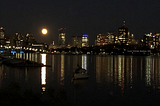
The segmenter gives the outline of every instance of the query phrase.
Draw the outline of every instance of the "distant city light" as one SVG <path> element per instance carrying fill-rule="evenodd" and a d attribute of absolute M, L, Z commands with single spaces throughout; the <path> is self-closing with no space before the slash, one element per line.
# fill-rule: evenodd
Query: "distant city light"
<path fill-rule="evenodd" d="M 61 28 L 57 30 L 59 30 L 59 31 L 63 29 L 64 28 Z"/>
<path fill-rule="evenodd" d="M 83 37 L 88 37 L 88 35 L 87 34 L 83 34 Z"/>
<path fill-rule="evenodd" d="M 54 40 L 52 44 L 54 45 Z"/>
<path fill-rule="evenodd" d="M 24 53 L 21 49 L 20 53 Z"/>

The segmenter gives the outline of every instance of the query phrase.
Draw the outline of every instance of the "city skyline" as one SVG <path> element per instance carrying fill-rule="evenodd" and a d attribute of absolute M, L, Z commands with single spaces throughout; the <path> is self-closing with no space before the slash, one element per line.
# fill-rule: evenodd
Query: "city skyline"
<path fill-rule="evenodd" d="M 159 20 L 160 16 L 158 13 L 160 9 L 159 7 L 160 3 L 158 0 L 152 1 L 151 0 L 141 1 L 136 0 L 134 1 L 123 0 L 125 1 L 112 0 L 106 1 L 102 0 L 98 1 L 93 0 L 83 1 L 85 0 L 79 1 L 71 1 L 73 0 L 65 1 L 64 0 L 58 1 L 48 0 L 44 2 L 43 0 L 35 1 L 28 0 L 26 1 L 20 1 L 16 0 L 12 1 L 6 0 L 1 2 L 0 6 L 1 10 L 0 25 L 4 27 L 7 34 L 10 34 L 18 32 L 25 34 L 29 32 L 33 33 L 35 39 L 39 42 L 47 42 L 52 43 L 53 39 L 57 45 L 58 41 L 58 29 L 62 27 L 62 28 L 66 28 L 66 42 L 71 42 L 71 36 L 79 36 L 84 34 L 84 33 L 89 35 L 89 41 L 90 45 L 94 44 L 96 37 L 99 33 L 105 34 L 108 31 L 115 31 L 116 36 L 118 33 L 118 28 L 123 26 L 123 21 L 125 20 L 129 31 L 135 35 L 135 39 L 141 39 L 145 33 L 153 32 L 152 33 L 160 32 L 159 24 L 160 24 Z M 48 34 L 44 36 L 40 33 L 42 28 L 48 28 Z"/>
<path fill-rule="evenodd" d="M 72 46 L 73 41 L 72 43 L 72 38 L 75 37 L 84 37 L 82 36 L 86 35 L 88 40 L 90 39 L 89 35 L 85 33 L 80 35 L 80 34 L 77 36 L 71 36 L 71 41 L 69 42 L 65 42 L 66 38 L 65 35 L 66 37 L 65 33 L 66 34 L 66 28 L 60 28 L 59 30 L 58 28 L 58 33 L 59 33 L 57 37 L 60 37 L 58 38 L 57 39 L 52 41 L 51 43 L 49 42 L 40 42 L 35 39 L 37 43 L 45 43 L 49 45 L 49 44 L 53 44 L 54 41 L 54 45 L 56 41 L 58 43 L 55 45 L 58 45 L 71 44 Z M 134 40 L 139 42 L 145 38 L 143 37 L 149 34 L 151 34 L 151 36 L 155 36 L 155 35 L 160 33 L 160 32 L 154 32 L 144 33 L 144 35 L 139 39 L 135 39 L 134 34 L 132 33 L 129 32 L 131 31 L 128 31 L 128 29 L 125 25 L 125 20 L 124 23 L 122 27 L 119 27 L 119 29 L 123 28 L 127 28 L 127 31 L 127 32 L 124 33 L 128 33 L 126 37 L 126 35 L 124 35 L 124 38 L 127 38 L 127 40 L 129 36 L 132 36 Z M 4 32 L 4 38 L 8 37 L 12 38 L 13 36 L 17 34 L 21 34 L 24 39 L 26 38 L 27 34 L 31 34 L 34 38 L 34 36 L 32 32 L 28 32 L 24 34 L 20 33 L 22 32 L 11 33 L 13 34 L 5 33 L 5 28 L 1 27 L 1 28 Z M 120 36 L 118 31 L 118 34 L 115 34 L 115 31 L 108 31 L 105 33 L 100 33 L 97 35 L 95 37 L 94 42 L 95 40 L 94 44 L 91 45 L 96 45 L 97 37 L 97 36 L 101 35 L 104 36 L 108 36 L 108 35 L 110 36 L 109 32 L 110 33 L 112 33 L 114 37 L 115 41 L 118 37 L 119 41 L 121 38 L 119 38 Z M 65 30 L 63 33 L 65 34 L 61 34 L 65 37 L 63 37 L 64 41 L 62 44 L 60 42 L 59 44 L 59 39 L 61 39 L 60 34 L 61 32 L 59 31 L 63 29 L 65 29 Z M 48 30 L 44 28 L 42 29 L 41 30 L 41 32 L 43 36 L 46 36 L 48 32 Z M 45 35 L 43 31 L 42 33 L 42 30 L 45 30 L 43 29 L 47 30 L 46 34 Z M 87 46 L 91 46 L 90 44 Z M 123 34 L 121 35 L 123 36 Z"/>

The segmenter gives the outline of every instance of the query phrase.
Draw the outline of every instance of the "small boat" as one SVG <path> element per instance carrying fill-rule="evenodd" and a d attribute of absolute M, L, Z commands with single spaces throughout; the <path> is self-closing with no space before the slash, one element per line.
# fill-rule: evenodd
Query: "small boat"
<path fill-rule="evenodd" d="M 73 79 L 84 79 L 89 77 L 89 76 L 86 70 L 78 66 L 80 68 L 77 68 L 73 74 Z"/>

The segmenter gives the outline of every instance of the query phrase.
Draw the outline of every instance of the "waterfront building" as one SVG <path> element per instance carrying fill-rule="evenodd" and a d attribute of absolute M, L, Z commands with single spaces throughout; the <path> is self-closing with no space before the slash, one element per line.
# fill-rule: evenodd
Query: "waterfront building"
<path fill-rule="evenodd" d="M 60 45 L 64 45 L 65 44 L 65 40 L 66 28 L 61 28 L 57 30 L 59 31 L 59 33 L 58 44 Z"/>
<path fill-rule="evenodd" d="M 130 32 L 128 32 L 128 40 L 127 44 L 132 45 L 138 44 L 138 40 L 137 42 L 134 38 L 134 34 L 130 34 Z"/>
<path fill-rule="evenodd" d="M 3 27 L 0 27 L 0 45 L 3 46 L 5 45 L 5 31 Z"/>
<path fill-rule="evenodd" d="M 12 47 L 16 45 L 14 44 L 13 46 L 14 41 L 13 43 L 14 39 L 13 39 L 15 36 L 15 34 L 5 34 L 5 47 L 8 48 L 14 48 Z"/>
<path fill-rule="evenodd" d="M 50 44 L 48 48 L 49 50 L 53 49 L 57 49 L 57 45 Z"/>
<path fill-rule="evenodd" d="M 111 44 L 115 43 L 115 32 L 113 31 L 109 31 L 111 32 L 107 32 L 107 36 L 108 40 L 107 39 L 108 42 L 106 43 Z"/>
<path fill-rule="evenodd" d="M 154 36 L 153 34 L 153 43 L 156 49 L 159 50 L 160 48 L 160 32 L 157 32 L 157 34 L 156 32 Z"/>
<path fill-rule="evenodd" d="M 84 47 L 88 47 L 89 46 L 89 42 L 88 35 L 87 34 L 83 34 L 83 36 L 72 36 L 72 47 L 79 47 L 77 48 Z"/>
<path fill-rule="evenodd" d="M 13 38 L 13 45 L 16 47 L 20 47 L 24 46 L 24 37 L 22 33 L 15 33 L 14 37 Z"/>
<path fill-rule="evenodd" d="M 5 37 L 5 46 L 9 48 L 10 47 L 11 49 L 11 39 L 9 37 Z"/>
<path fill-rule="evenodd" d="M 115 36 L 115 44 L 118 44 L 119 43 L 118 36 Z"/>
<path fill-rule="evenodd" d="M 82 39 L 82 47 L 88 47 L 89 46 L 89 42 L 88 35 L 87 34 L 83 34 Z"/>
<path fill-rule="evenodd" d="M 78 48 L 82 47 L 82 36 L 72 36 L 72 47 L 78 47 Z"/>
<path fill-rule="evenodd" d="M 32 33 L 27 33 L 25 37 L 26 46 L 32 46 L 33 43 L 36 43 L 35 39 Z"/>
<path fill-rule="evenodd" d="M 108 36 L 104 34 L 99 34 L 98 33 L 97 38 L 95 42 L 95 45 L 99 46 L 102 45 L 107 45 L 108 43 Z"/>
<path fill-rule="evenodd" d="M 55 49 L 57 49 L 57 46 L 59 45 L 55 45 L 54 39 L 53 41 L 50 45 L 49 43 L 48 49 L 50 50 Z"/>
<path fill-rule="evenodd" d="M 95 42 L 95 45 L 99 45 L 97 46 L 103 45 L 114 44 L 116 40 L 115 32 L 113 31 L 108 31 L 107 34 L 99 34 L 98 33 L 97 38 Z M 118 40 L 118 39 L 117 38 L 117 40 Z"/>
<path fill-rule="evenodd" d="M 146 33 L 143 38 L 143 46 L 147 47 L 151 49 L 154 49 L 154 45 L 156 45 L 153 43 L 156 43 L 152 41 L 154 40 L 155 42 L 155 36 L 153 37 L 152 33 Z"/>
<path fill-rule="evenodd" d="M 48 50 L 48 45 L 45 43 L 32 43 L 32 50 L 36 51 L 45 52 Z"/>
<path fill-rule="evenodd" d="M 118 37 L 121 44 L 127 44 L 128 40 L 128 28 L 124 26 L 123 26 L 119 28 L 118 31 Z"/>

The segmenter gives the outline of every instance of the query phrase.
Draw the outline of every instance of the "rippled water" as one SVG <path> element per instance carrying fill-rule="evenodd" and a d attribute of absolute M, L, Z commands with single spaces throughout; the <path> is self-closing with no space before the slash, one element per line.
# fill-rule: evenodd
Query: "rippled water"
<path fill-rule="evenodd" d="M 160 97 L 154 94 L 159 94 L 160 84 L 160 57 L 156 56 L 134 56 L 114 55 L 116 56 L 108 55 L 68 55 L 38 54 L 34 53 L 32 54 L 16 54 L 16 57 L 44 63 L 44 64 L 51 65 L 51 67 L 45 67 L 17 68 L 9 67 L 2 65 L 0 68 L 0 88 L 3 88 L 12 82 L 17 82 L 20 86 L 22 91 L 26 89 L 31 89 L 35 92 L 43 93 L 44 96 L 48 88 L 53 88 L 56 90 L 60 89 L 64 89 L 67 96 L 67 100 L 71 106 L 79 106 L 102 105 L 114 105 L 112 104 L 121 105 L 133 105 L 137 103 L 145 105 L 153 104 L 152 102 L 160 103 L 157 101 Z M 77 68 L 77 64 L 86 69 L 90 76 L 89 79 L 72 81 L 73 71 Z M 156 98 L 153 102 L 152 98 Z"/>

